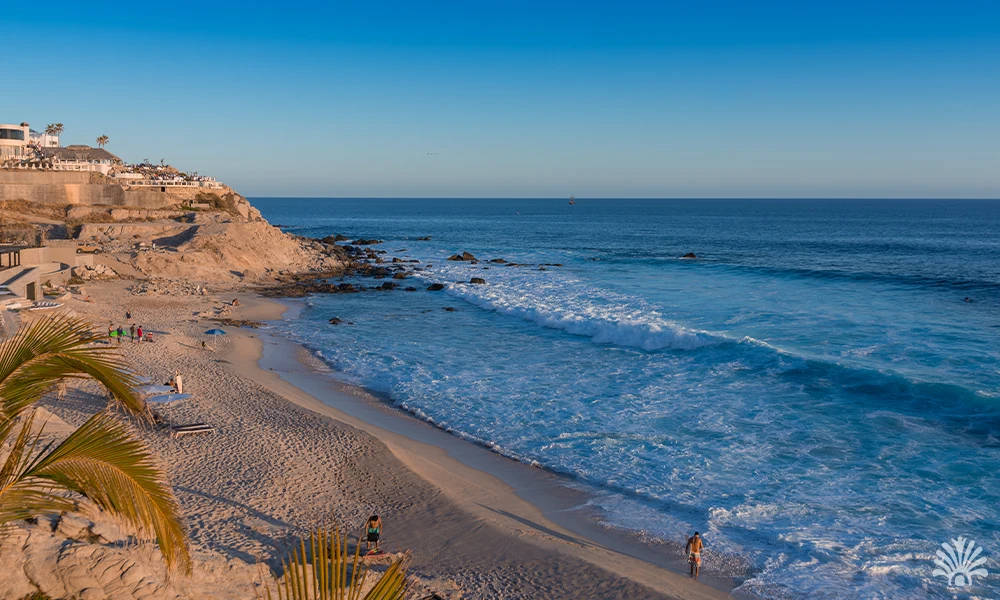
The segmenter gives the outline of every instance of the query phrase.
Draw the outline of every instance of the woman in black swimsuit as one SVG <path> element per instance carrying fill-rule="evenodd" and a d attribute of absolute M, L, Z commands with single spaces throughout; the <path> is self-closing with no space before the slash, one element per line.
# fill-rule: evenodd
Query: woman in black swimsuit
<path fill-rule="evenodd" d="M 374 542 L 375 548 L 375 553 L 379 552 L 379 541 L 382 525 L 380 518 L 376 515 L 372 515 L 366 523 L 367 541 L 367 545 L 366 552 L 371 552 L 371 546 Z"/>

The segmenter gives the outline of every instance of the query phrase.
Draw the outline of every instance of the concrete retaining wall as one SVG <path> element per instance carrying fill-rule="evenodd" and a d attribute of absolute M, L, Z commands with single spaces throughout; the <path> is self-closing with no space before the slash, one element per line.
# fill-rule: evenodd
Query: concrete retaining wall
<path fill-rule="evenodd" d="M 163 209 L 175 207 L 196 194 L 192 189 L 179 189 L 174 193 L 163 192 L 158 189 L 134 189 L 126 190 L 119 184 L 91 184 L 91 173 L 7 170 L 0 170 L 0 200 L 23 200 L 42 205 L 53 206 L 124 206 L 145 209 Z"/>
<path fill-rule="evenodd" d="M 83 184 L 90 184 L 92 175 L 88 172 L 36 171 L 24 170 L 0 170 L 0 185 L 9 184 L 48 185 Z"/>

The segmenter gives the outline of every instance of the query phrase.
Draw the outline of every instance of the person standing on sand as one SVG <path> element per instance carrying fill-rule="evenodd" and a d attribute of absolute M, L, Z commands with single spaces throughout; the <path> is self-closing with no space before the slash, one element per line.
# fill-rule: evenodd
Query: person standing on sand
<path fill-rule="evenodd" d="M 138 342 L 142 342 L 143 340 L 143 331 L 141 326 L 138 326 L 136 330 L 136 331 Z"/>
<path fill-rule="evenodd" d="M 126 322 L 131 321 L 132 317 L 131 311 L 127 309 L 126 312 Z"/>
<path fill-rule="evenodd" d="M 379 547 L 379 542 L 382 525 L 381 519 L 376 515 L 372 515 L 367 522 L 366 525 L 367 542 L 366 553 L 371 553 L 371 547 L 374 542 L 375 548 L 375 553 L 380 552 Z"/>
<path fill-rule="evenodd" d="M 183 381 L 182 376 L 176 371 L 173 380 L 173 384 L 177 394 L 183 393 Z"/>
<path fill-rule="evenodd" d="M 698 579 L 701 562 L 701 552 L 704 547 L 703 541 L 700 537 L 699 532 L 696 531 L 692 537 L 688 539 L 685 551 L 688 555 L 688 559 L 690 566 L 690 574 L 694 579 Z"/>
<path fill-rule="evenodd" d="M 135 343 L 136 330 L 136 326 L 133 322 L 130 327 L 130 339 L 131 343 Z"/>
<path fill-rule="evenodd" d="M 114 336 L 114 330 L 113 323 L 109 322 L 108 333 L 109 338 L 115 337 Z"/>
<path fill-rule="evenodd" d="M 117 338 L 117 342 L 120 346 L 123 336 L 124 338 L 124 333 L 123 329 L 120 325 L 116 330 Z"/>

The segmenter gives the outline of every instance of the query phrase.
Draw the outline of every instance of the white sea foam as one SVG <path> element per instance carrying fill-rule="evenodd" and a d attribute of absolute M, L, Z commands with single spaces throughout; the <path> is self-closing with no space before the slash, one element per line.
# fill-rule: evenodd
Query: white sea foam
<path fill-rule="evenodd" d="M 596 343 L 631 347 L 651 351 L 666 349 L 690 350 L 721 342 L 724 337 L 708 332 L 687 329 L 665 319 L 656 308 L 640 299 L 605 290 L 592 289 L 572 277 L 556 271 L 542 272 L 514 267 L 493 269 L 488 273 L 459 266 L 445 264 L 436 270 L 435 281 L 447 281 L 456 277 L 472 275 L 490 277 L 487 285 L 452 283 L 445 286 L 448 293 L 480 308 L 524 319 L 542 326 L 590 338 Z"/>

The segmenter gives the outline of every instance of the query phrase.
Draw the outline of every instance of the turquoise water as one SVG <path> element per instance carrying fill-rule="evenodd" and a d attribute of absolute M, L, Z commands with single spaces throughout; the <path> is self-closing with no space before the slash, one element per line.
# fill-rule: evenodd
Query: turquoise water
<path fill-rule="evenodd" d="M 676 541 L 699 529 L 707 540 L 706 571 L 746 578 L 740 592 L 772 598 L 911 598 L 1000 596 L 1000 579 L 993 575 L 959 591 L 931 574 L 938 545 L 961 534 L 979 541 L 991 571 L 1000 572 L 1000 399 L 1000 201 L 725 201 L 555 200 L 435 200 L 253 199 L 268 219 L 293 233 L 320 237 L 334 233 L 383 239 L 387 257 L 415 258 L 433 266 L 420 273 L 420 291 L 430 282 L 448 283 L 446 291 L 313 296 L 300 320 L 284 325 L 350 380 L 387 394 L 396 404 L 440 426 L 519 460 L 538 463 L 596 488 L 609 525 L 642 523 L 649 534 Z M 445 262 L 444 257 L 461 251 L 521 263 L 561 263 L 562 267 L 521 267 Z M 335 315 L 353 324 L 334 327 L 325 322 Z M 485 278 L 487 285 L 460 284 L 473 276 Z M 697 260 L 678 258 L 695 251 Z"/>

